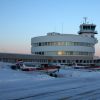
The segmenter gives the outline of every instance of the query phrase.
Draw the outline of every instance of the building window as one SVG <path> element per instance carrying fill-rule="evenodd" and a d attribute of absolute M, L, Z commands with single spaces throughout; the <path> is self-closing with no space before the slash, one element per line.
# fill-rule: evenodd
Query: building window
<path fill-rule="evenodd" d="M 64 55 L 64 51 L 58 51 L 58 53 L 56 54 L 60 55 Z"/>
<path fill-rule="evenodd" d="M 33 47 L 42 46 L 90 46 L 90 47 L 94 45 L 91 43 L 78 42 L 74 42 L 68 41 L 67 42 L 63 41 L 58 41 L 56 42 L 45 42 L 33 43 L 32 45 Z"/>
<path fill-rule="evenodd" d="M 58 63 L 61 63 L 61 60 L 58 60 Z"/>
<path fill-rule="evenodd" d="M 63 63 L 66 63 L 66 60 L 62 60 Z"/>

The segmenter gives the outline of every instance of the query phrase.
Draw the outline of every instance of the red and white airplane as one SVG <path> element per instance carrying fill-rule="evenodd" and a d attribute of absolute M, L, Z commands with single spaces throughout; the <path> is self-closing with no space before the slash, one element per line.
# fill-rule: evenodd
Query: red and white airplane
<path fill-rule="evenodd" d="M 38 64 L 30 62 L 18 62 L 16 65 L 17 68 L 22 70 L 23 71 L 39 71 L 43 72 L 52 73 L 59 71 L 60 67 L 61 66 L 50 64 Z"/>

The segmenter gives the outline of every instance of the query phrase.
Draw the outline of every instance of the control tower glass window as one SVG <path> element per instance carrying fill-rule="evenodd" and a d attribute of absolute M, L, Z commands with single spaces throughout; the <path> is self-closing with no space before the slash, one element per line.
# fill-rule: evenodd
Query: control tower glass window
<path fill-rule="evenodd" d="M 95 30 L 95 26 L 91 26 L 91 30 Z"/>

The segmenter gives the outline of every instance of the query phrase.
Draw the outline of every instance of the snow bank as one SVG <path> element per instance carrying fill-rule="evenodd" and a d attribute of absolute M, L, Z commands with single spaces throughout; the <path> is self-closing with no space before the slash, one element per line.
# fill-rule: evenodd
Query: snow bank
<path fill-rule="evenodd" d="M 1 66 L 0 71 L 0 83 L 7 82 L 18 81 L 27 80 L 25 81 L 31 80 L 35 80 L 33 81 L 40 80 L 44 80 L 53 79 L 53 77 L 51 77 L 45 74 L 37 72 L 26 72 L 18 70 L 14 70 L 10 69 L 10 64 L 8 63 L 0 63 L 0 68 Z"/>
<path fill-rule="evenodd" d="M 100 77 L 100 71 L 93 71 L 81 69 L 77 70 L 79 69 L 61 69 L 60 71 L 56 73 L 58 76 L 67 77 L 68 78 L 69 77 L 80 78 L 78 77 L 83 78 L 89 78 L 90 77 L 91 78 L 96 77 Z"/>

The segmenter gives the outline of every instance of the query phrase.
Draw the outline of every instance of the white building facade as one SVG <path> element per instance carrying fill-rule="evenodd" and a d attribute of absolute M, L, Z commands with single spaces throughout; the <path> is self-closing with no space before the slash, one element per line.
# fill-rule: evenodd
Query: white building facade
<path fill-rule="evenodd" d="M 95 34 L 97 34 L 97 32 L 95 30 L 96 26 L 97 25 L 84 23 L 80 25 L 80 29 L 78 33 L 78 35 L 70 34 L 62 34 L 54 32 L 49 33 L 48 32 L 46 36 L 42 36 L 34 37 L 31 39 L 31 53 L 35 55 L 39 55 L 50 56 L 53 58 L 51 59 L 60 60 L 62 59 L 65 60 L 64 62 L 67 62 L 65 61 L 67 60 L 74 61 L 72 60 L 79 62 L 76 60 L 92 60 L 95 52 L 95 44 L 98 42 L 96 38 L 95 39 Z"/>

